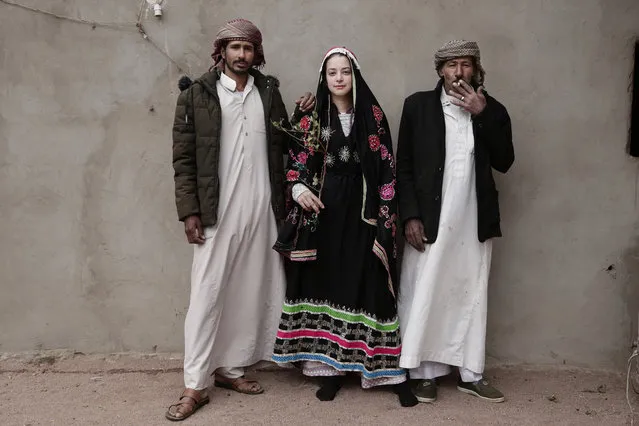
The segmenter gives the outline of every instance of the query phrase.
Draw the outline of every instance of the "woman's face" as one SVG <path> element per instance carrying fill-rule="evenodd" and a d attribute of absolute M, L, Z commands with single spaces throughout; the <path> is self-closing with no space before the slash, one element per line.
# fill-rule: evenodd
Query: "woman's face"
<path fill-rule="evenodd" d="M 328 88 L 331 94 L 335 96 L 344 96 L 349 94 L 352 90 L 352 71 L 350 62 L 346 56 L 340 54 L 333 56 L 326 61 L 326 79 Z"/>

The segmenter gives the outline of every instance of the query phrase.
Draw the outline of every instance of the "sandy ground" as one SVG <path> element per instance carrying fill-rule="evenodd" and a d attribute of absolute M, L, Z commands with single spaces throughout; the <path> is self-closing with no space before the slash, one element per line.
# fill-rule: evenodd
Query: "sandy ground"
<path fill-rule="evenodd" d="M 259 379 L 266 391 L 263 395 L 249 396 L 211 387 L 212 402 L 181 424 L 193 425 L 396 425 L 630 425 L 629 409 L 625 397 L 625 375 L 580 369 L 517 367 L 491 367 L 485 375 L 506 394 L 507 402 L 500 404 L 487 403 L 457 391 L 454 378 L 446 378 L 440 387 L 438 402 L 431 404 L 421 404 L 413 408 L 401 408 L 395 395 L 387 389 L 361 390 L 355 378 L 348 383 L 333 402 L 320 402 L 313 396 L 318 385 L 295 371 L 273 367 L 251 372 L 249 377 Z M 125 355 L 91 356 L 58 353 L 0 357 L 0 425 L 166 425 L 177 424 L 164 419 L 164 411 L 180 394 L 182 385 L 181 362 L 179 356 L 162 355 L 144 356 Z M 631 401 L 639 408 L 639 396 L 631 392 Z M 639 415 L 634 422 L 639 425 Z"/>

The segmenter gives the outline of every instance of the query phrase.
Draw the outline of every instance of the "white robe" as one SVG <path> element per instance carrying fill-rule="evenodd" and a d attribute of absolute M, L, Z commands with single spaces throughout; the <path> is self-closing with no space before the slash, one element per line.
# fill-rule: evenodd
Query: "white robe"
<path fill-rule="evenodd" d="M 195 247 L 192 269 L 190 304 L 185 323 L 185 353 L 184 372 L 186 388 L 203 389 L 209 385 L 211 373 L 221 367 L 245 367 L 271 358 L 285 292 L 285 277 L 281 257 L 271 248 L 277 237 L 276 221 L 272 210 L 264 111 L 261 98 L 251 75 L 243 92 L 236 91 L 235 81 L 223 74 L 216 85 L 222 111 L 221 144 L 219 163 L 220 195 L 217 226 L 204 229 L 206 243 Z"/>
<path fill-rule="evenodd" d="M 477 220 L 477 205 L 474 151 L 474 140 L 471 117 L 469 113 L 451 103 L 443 90 L 442 99 L 446 128 L 446 154 L 442 193 L 442 207 L 437 239 L 434 244 L 427 244 L 425 252 L 421 253 L 406 243 L 401 275 L 398 308 L 402 333 L 402 351 L 399 366 L 410 369 L 419 367 L 422 362 L 435 362 L 463 368 L 481 374 L 484 368 L 487 303 L 487 289 L 491 258 L 492 242 L 480 243 L 478 239 Z"/>

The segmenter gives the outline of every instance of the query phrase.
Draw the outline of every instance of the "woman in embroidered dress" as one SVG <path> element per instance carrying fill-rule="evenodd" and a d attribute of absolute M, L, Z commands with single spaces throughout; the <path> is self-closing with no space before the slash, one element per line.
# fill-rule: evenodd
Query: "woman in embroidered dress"
<path fill-rule="evenodd" d="M 341 386 L 342 377 L 348 372 L 360 373 L 363 388 L 393 384 L 403 406 L 411 406 L 417 403 L 408 386 L 404 370 L 399 367 L 401 346 L 396 304 L 396 211 L 394 159 L 388 123 L 381 108 L 362 77 L 356 57 L 347 48 L 333 48 L 324 57 L 320 71 L 316 110 L 303 117 L 287 131 L 295 141 L 291 146 L 287 179 L 290 185 L 289 213 L 274 248 L 285 256 L 288 282 L 287 291 L 273 356 L 277 363 L 300 363 L 305 376 L 322 376 L 321 388 L 315 393 L 320 400 L 332 400 Z"/>

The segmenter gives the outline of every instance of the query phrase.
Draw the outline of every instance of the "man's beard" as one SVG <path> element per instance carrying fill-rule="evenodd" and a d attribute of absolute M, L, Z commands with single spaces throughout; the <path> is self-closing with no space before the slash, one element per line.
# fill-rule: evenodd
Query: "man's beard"
<path fill-rule="evenodd" d="M 250 64 L 247 63 L 249 62 L 243 62 L 248 65 L 247 66 L 246 68 L 239 68 L 235 66 L 235 63 L 229 65 L 230 70 L 234 73 L 240 75 L 244 75 L 249 73 L 250 68 Z"/>
<path fill-rule="evenodd" d="M 472 77 L 467 81 L 465 78 L 461 77 L 463 78 L 456 79 L 451 83 L 457 83 L 457 84 L 463 81 L 470 85 L 472 83 L 473 79 L 473 77 Z"/>

